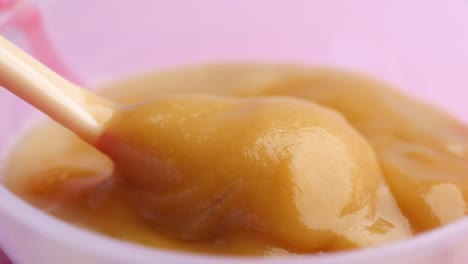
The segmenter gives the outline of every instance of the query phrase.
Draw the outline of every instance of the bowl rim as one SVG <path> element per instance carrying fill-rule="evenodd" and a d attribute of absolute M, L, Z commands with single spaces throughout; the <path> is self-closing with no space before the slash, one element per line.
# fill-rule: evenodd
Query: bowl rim
<path fill-rule="evenodd" d="M 37 235 L 41 235 L 67 248 L 80 251 L 89 255 L 96 256 L 100 259 L 118 260 L 119 263 L 144 263 L 149 260 L 182 261 L 190 261 L 194 263 L 237 263 L 241 260 L 247 260 L 251 263 L 282 263 L 286 261 L 290 264 L 307 262 L 313 264 L 360 262 L 382 260 L 382 258 L 396 257 L 400 258 L 405 254 L 412 254 L 416 252 L 422 252 L 431 245 L 440 244 L 445 241 L 456 241 L 468 227 L 468 218 L 464 218 L 440 228 L 435 229 L 411 238 L 377 247 L 362 250 L 348 251 L 329 254 L 324 254 L 289 256 L 261 257 L 251 257 L 212 255 L 160 249 L 112 238 L 75 226 L 41 211 L 15 195 L 4 186 L 0 184 L 0 196 L 3 200 L 0 204 L 0 212 L 6 214 L 26 228 L 33 230 Z"/>

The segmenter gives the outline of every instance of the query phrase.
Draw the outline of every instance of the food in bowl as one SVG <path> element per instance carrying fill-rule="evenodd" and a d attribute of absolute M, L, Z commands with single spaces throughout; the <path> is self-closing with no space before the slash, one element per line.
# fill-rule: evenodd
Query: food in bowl
<path fill-rule="evenodd" d="M 158 158 L 147 162 L 157 165 L 158 184 L 146 189 L 119 176 L 119 169 L 105 156 L 62 127 L 50 121 L 42 122 L 26 132 L 10 152 L 5 170 L 7 187 L 24 199 L 44 211 L 71 223 L 110 236 L 162 248 L 208 253 L 246 255 L 300 254 L 370 247 L 407 238 L 461 218 L 465 215 L 468 180 L 464 177 L 468 167 L 468 134 L 465 126 L 442 111 L 403 94 L 371 78 L 340 70 L 281 65 L 251 65 L 228 64 L 203 66 L 146 74 L 111 84 L 102 88 L 102 95 L 119 103 L 134 105 L 116 115 L 120 122 L 110 122 L 109 132 L 99 142 L 107 151 L 144 157 L 146 151 L 158 150 L 150 156 Z M 143 135 L 132 140 L 141 152 L 106 143 L 108 137 L 118 138 L 137 130 Z M 138 104 L 150 98 L 158 99 L 157 111 L 146 109 Z"/>

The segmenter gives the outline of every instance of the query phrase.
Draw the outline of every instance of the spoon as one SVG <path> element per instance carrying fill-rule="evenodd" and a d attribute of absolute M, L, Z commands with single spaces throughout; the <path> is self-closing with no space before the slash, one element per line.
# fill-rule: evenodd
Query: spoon
<path fill-rule="evenodd" d="M 162 182 L 158 182 L 151 171 L 145 171 L 146 166 L 141 166 L 138 157 L 132 157 L 121 153 L 112 146 L 116 145 L 124 148 L 121 138 L 105 137 L 105 145 L 100 142 L 111 120 L 119 108 L 116 104 L 68 81 L 14 45 L 0 35 L 0 85 L 41 111 L 91 145 L 105 154 L 114 161 L 114 167 L 120 167 L 124 171 L 129 171 L 141 167 L 140 174 L 123 173 L 123 177 L 129 176 L 131 182 L 138 186 L 158 186 Z M 112 140 L 119 140 L 117 144 Z"/>
<path fill-rule="evenodd" d="M 116 106 L 111 102 L 83 88 L 69 82 L 30 56 L 2 37 L 0 37 L 0 85 L 41 111 L 65 127 L 72 131 L 84 140 L 92 145 L 94 145 L 115 112 Z"/>
<path fill-rule="evenodd" d="M 173 121 L 185 118 L 190 115 L 192 110 L 189 105 L 193 103 L 193 97 L 172 97 L 167 100 L 158 98 L 135 105 L 118 105 L 66 80 L 27 54 L 4 38 L 0 36 L 0 85 L 41 111 L 94 147 L 109 157 L 114 162 L 114 174 L 139 189 L 143 189 L 151 192 L 165 189 L 180 181 L 180 173 L 174 168 L 170 157 L 166 157 L 160 153 L 159 143 L 164 142 L 164 138 L 156 133 L 159 128 L 165 130 L 164 125 L 152 121 L 151 116 L 163 114 Z M 207 104 L 218 105 L 220 99 L 212 96 L 202 97 L 199 102 L 206 108 Z M 185 109 L 180 115 L 175 117 L 170 111 L 173 107 L 181 107 Z M 174 130 L 169 129 L 172 136 Z M 135 127 L 140 129 L 131 129 Z"/>

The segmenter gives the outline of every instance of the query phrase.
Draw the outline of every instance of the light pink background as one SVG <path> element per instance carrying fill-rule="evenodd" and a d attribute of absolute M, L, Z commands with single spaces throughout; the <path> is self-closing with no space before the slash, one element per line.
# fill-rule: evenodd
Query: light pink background
<path fill-rule="evenodd" d="M 328 64 L 347 67 L 366 72 L 391 82 L 423 98 L 440 103 L 450 111 L 468 120 L 468 116 L 464 115 L 464 102 L 468 95 L 468 0 L 427 0 L 393 1 L 356 0 L 352 1 L 334 0 L 321 1 L 299 0 L 285 1 L 277 0 L 207 0 L 137 1 L 112 1 L 112 8 L 108 9 L 109 1 L 83 1 L 64 1 L 49 10 L 46 22 L 52 33 L 59 32 L 54 40 L 64 58 L 87 81 L 94 83 L 114 78 L 116 73 L 121 74 L 158 67 L 215 60 L 264 60 L 287 61 L 311 64 Z M 83 2 L 94 3 L 87 7 Z M 108 42 L 108 39 L 123 43 Z M 142 14 L 135 20 L 135 14 Z"/>

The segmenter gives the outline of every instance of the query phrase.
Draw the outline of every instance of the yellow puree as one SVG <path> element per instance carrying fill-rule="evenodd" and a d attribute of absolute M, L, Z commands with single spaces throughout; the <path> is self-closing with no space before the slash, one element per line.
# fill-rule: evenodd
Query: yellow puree
<path fill-rule="evenodd" d="M 7 161 L 6 182 L 8 187 L 29 202 L 47 212 L 71 223 L 114 237 L 162 248 L 221 254 L 266 255 L 328 251 L 367 247 L 410 237 L 417 233 L 449 223 L 465 215 L 468 195 L 468 131 L 466 127 L 441 111 L 401 94 L 379 82 L 347 72 L 279 65 L 213 65 L 148 74 L 103 87 L 102 95 L 127 106 L 116 114 L 98 145 L 117 162 L 115 168 L 109 159 L 54 122 L 44 122 L 30 130 L 14 147 Z M 142 167 L 119 167 L 118 159 L 132 157 L 145 161 Z M 141 103 L 154 97 L 152 104 Z M 119 144 L 119 139 L 125 139 L 126 144 Z M 118 175 L 138 175 L 129 178 Z"/>

